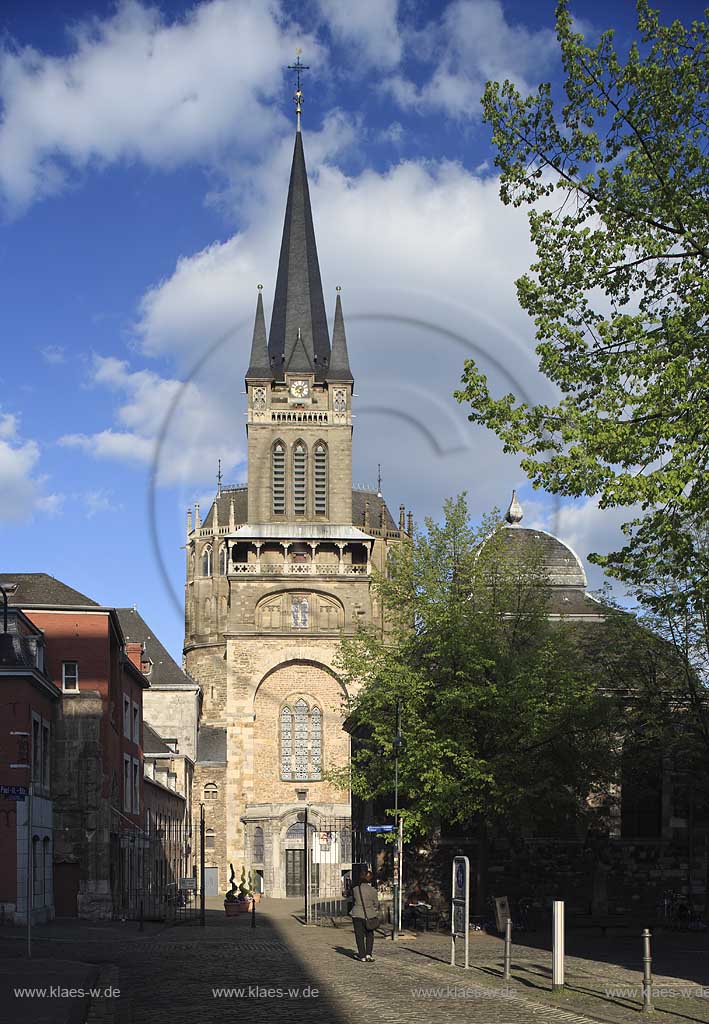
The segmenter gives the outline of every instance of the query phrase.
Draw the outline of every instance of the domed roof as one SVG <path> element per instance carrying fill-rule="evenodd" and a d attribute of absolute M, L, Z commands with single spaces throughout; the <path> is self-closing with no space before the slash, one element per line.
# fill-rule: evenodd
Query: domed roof
<path fill-rule="evenodd" d="M 532 544 L 535 550 L 541 553 L 551 586 L 587 588 L 587 579 L 583 564 L 572 548 L 547 531 L 519 526 L 523 516 L 522 507 L 513 490 L 511 502 L 505 517 L 507 523 L 505 527 L 506 543 L 512 551 L 524 549 L 529 551 Z"/>

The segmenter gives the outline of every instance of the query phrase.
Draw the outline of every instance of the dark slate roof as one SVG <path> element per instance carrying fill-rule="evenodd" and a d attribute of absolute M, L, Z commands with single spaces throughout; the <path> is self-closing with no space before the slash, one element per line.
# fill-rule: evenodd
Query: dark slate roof
<path fill-rule="evenodd" d="M 206 726 L 201 726 L 198 732 L 197 762 L 213 762 L 226 763 L 227 757 L 227 741 L 226 728 Z"/>
<path fill-rule="evenodd" d="M 214 511 L 214 503 L 218 505 L 218 519 L 220 527 L 228 524 L 231 500 L 234 500 L 235 514 L 235 524 L 239 526 L 247 523 L 248 494 L 246 485 L 232 488 L 223 488 L 221 495 L 216 497 L 201 526 L 209 528 L 213 525 Z M 395 522 L 384 501 L 374 491 L 352 490 L 352 524 L 361 529 L 364 523 L 365 503 L 369 498 L 370 514 L 370 527 L 379 529 L 380 521 L 380 508 L 384 505 L 384 518 L 385 528 L 389 530 L 398 530 L 398 526 Z"/>
<path fill-rule="evenodd" d="M 383 499 L 379 497 L 375 491 L 359 490 L 352 490 L 352 515 L 353 525 L 359 528 L 363 528 L 364 524 L 365 509 L 367 498 L 369 502 L 370 528 L 380 528 L 380 511 L 383 505 L 384 511 L 384 528 L 390 530 L 398 530 L 398 526 L 394 521 Z"/>
<path fill-rule="evenodd" d="M 350 368 L 341 299 L 338 291 L 336 299 L 336 305 L 332 339 L 332 348 L 330 362 L 330 367 L 327 374 L 329 380 L 353 383 L 353 376 Z"/>
<path fill-rule="evenodd" d="M 245 376 L 247 380 L 252 379 L 270 379 L 274 376 L 270 366 L 262 293 L 259 288 L 252 341 L 252 345 L 249 366 Z"/>
<path fill-rule="evenodd" d="M 143 725 L 143 750 L 144 754 L 169 754 L 174 753 L 158 733 L 144 720 Z"/>
<path fill-rule="evenodd" d="M 211 527 L 213 523 L 215 502 L 218 507 L 218 518 L 220 526 L 225 526 L 229 524 L 230 506 L 233 499 L 235 512 L 235 522 L 237 526 L 247 524 L 247 506 L 248 502 L 247 487 L 245 485 L 234 487 L 226 487 L 222 489 L 221 495 L 217 495 L 206 517 L 202 523 L 202 527 Z"/>
<path fill-rule="evenodd" d="M 193 688 L 196 684 L 178 665 L 135 608 L 121 608 L 116 610 L 126 641 L 144 643 L 146 653 L 152 662 L 152 668 L 147 675 L 151 688 L 173 687 L 188 687 Z"/>
<path fill-rule="evenodd" d="M 305 353 L 318 378 L 324 380 L 330 357 L 330 342 L 317 251 L 301 132 L 297 132 L 295 142 L 268 344 L 271 369 L 277 379 L 283 379 L 285 367 L 297 342 L 300 328 Z M 293 365 L 292 369 L 301 370 L 300 366 Z"/>
<path fill-rule="evenodd" d="M 84 606 L 101 607 L 98 603 L 50 575 L 46 573 L 0 573 L 0 584 L 14 583 L 18 585 L 14 593 L 9 596 L 9 603 L 21 607 L 37 605 L 60 606 Z"/>

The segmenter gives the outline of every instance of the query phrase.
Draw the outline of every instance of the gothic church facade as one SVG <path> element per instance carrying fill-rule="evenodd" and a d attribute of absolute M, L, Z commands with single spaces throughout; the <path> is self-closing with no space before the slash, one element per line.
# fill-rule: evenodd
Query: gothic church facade
<path fill-rule="evenodd" d="M 339 289 L 331 339 L 321 283 L 301 131 L 298 123 L 269 333 L 259 288 L 250 360 L 246 371 L 248 463 L 247 486 L 220 488 L 205 518 L 188 516 L 184 668 L 202 687 L 203 699 L 195 776 L 195 807 L 205 802 L 207 892 L 223 892 L 228 886 L 229 864 L 252 871 L 259 888 L 271 896 L 301 895 L 302 812 L 306 806 L 311 824 L 350 818 L 349 794 L 325 779 L 326 771 L 349 762 L 349 738 L 342 728 L 344 687 L 336 671 L 340 639 L 364 625 L 385 628 L 371 585 L 373 567 L 383 571 L 390 546 L 399 542 L 405 530 L 403 506 L 396 524 L 378 491 L 352 490 L 353 385 Z"/>

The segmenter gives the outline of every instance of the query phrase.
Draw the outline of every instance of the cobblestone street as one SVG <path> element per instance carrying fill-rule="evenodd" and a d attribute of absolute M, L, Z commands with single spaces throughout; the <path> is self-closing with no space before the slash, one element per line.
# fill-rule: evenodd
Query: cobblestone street
<path fill-rule="evenodd" d="M 471 970 L 466 972 L 448 965 L 449 941 L 446 936 L 424 934 L 397 944 L 378 936 L 373 964 L 364 964 L 354 959 L 351 927 L 304 928 L 297 918 L 300 907 L 296 901 L 265 901 L 259 907 L 256 930 L 247 917 L 227 920 L 219 908 L 208 909 L 206 929 L 194 923 L 165 928 L 149 924 L 141 935 L 135 923 L 97 925 L 75 922 L 37 929 L 32 966 L 24 958 L 23 935 L 6 930 L 0 936 L 0 974 L 4 986 L 1 1021 L 58 1024 L 83 1021 L 124 1024 L 198 1024 L 202 1021 L 326 1021 L 330 1024 L 363 1024 L 370 1021 L 399 1022 L 510 1024 L 539 1021 L 625 1021 L 638 1019 L 639 1000 L 604 995 L 607 986 L 638 985 L 639 973 L 630 938 L 605 944 L 616 962 L 604 963 L 590 957 L 602 946 L 593 936 L 578 937 L 567 963 L 568 994 L 551 995 L 549 951 L 520 943 L 515 946 L 513 982 L 505 987 L 500 976 L 502 947 L 499 939 L 474 932 L 471 937 Z M 708 1021 L 707 999 L 696 997 L 707 957 L 704 936 L 676 936 L 663 961 L 682 965 L 696 996 L 657 1002 L 664 1021 Z M 119 998 L 16 998 L 13 987 L 50 984 L 71 987 L 94 985 L 121 990 Z M 655 983 L 679 985 L 676 979 L 656 975 Z"/>

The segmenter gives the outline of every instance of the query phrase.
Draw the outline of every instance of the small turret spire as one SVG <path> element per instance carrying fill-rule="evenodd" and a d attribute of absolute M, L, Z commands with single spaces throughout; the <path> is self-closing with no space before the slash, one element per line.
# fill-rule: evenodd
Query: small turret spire
<path fill-rule="evenodd" d="M 330 366 L 326 376 L 328 380 L 338 381 L 353 383 L 353 376 L 350 368 L 341 299 L 341 289 L 338 285 L 337 292 L 335 314 L 332 339 L 332 346 L 330 358 Z"/>
<path fill-rule="evenodd" d="M 308 70 L 310 66 L 302 65 L 300 58 L 302 51 L 299 47 L 296 51 L 296 61 L 294 65 L 288 66 L 288 70 L 292 70 L 296 72 L 296 88 L 293 98 L 295 104 L 296 114 L 296 128 L 297 132 L 301 132 L 301 118 L 303 99 L 303 94 L 301 88 L 301 74 L 304 70 Z"/>
<path fill-rule="evenodd" d="M 223 477 L 221 469 L 221 460 L 219 457 L 218 462 L 217 485 L 217 496 L 221 498 L 222 490 L 222 481 Z"/>
<path fill-rule="evenodd" d="M 381 469 L 381 464 L 378 464 L 378 480 L 377 493 L 377 497 L 381 499 L 383 495 L 382 494 L 382 490 L 381 486 L 382 482 Z"/>
<path fill-rule="evenodd" d="M 270 365 L 262 293 L 262 285 L 258 284 L 258 290 L 257 307 L 255 317 L 250 360 L 245 379 L 269 380 L 273 379 L 273 372 Z"/>
<path fill-rule="evenodd" d="M 511 501 L 505 516 L 506 521 L 511 525 L 515 526 L 519 524 L 523 517 L 523 509 L 516 496 L 516 491 L 513 489 Z"/>

